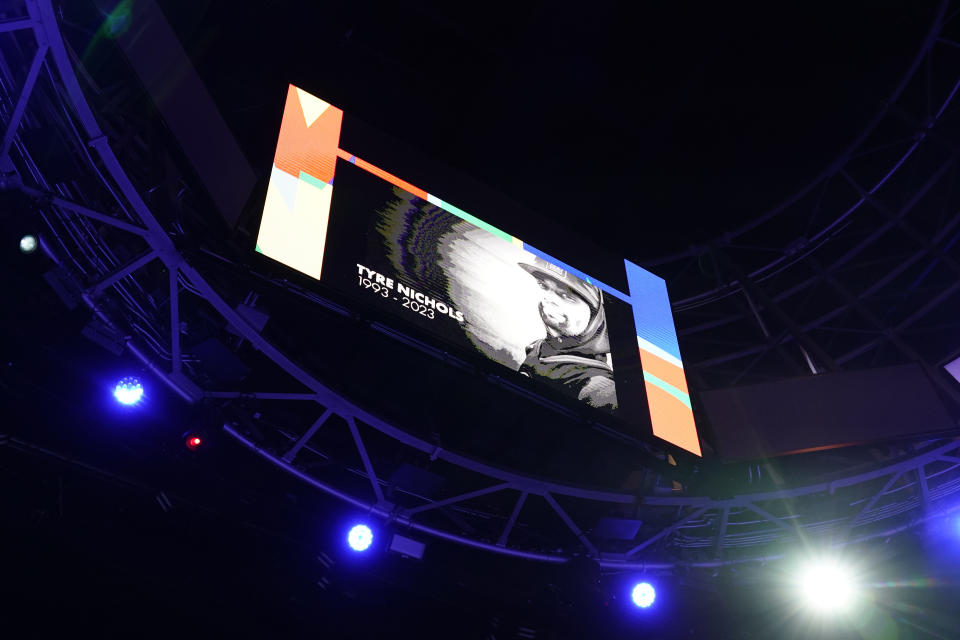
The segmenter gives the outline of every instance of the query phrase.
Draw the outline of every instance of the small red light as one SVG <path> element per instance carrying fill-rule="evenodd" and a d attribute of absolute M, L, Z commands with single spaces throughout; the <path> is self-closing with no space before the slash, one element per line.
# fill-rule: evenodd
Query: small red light
<path fill-rule="evenodd" d="M 192 450 L 196 450 L 203 443 L 202 439 L 198 436 L 191 436 L 186 439 L 186 444 L 188 448 Z"/>

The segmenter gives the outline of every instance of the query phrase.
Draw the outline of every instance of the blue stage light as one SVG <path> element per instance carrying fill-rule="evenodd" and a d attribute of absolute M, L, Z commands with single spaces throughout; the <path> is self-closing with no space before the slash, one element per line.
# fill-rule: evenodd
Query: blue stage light
<path fill-rule="evenodd" d="M 642 582 L 635 585 L 631 594 L 632 600 L 636 606 L 643 608 L 647 608 L 651 606 L 655 600 L 656 594 L 654 587 L 649 582 Z"/>
<path fill-rule="evenodd" d="M 367 525 L 359 524 L 351 528 L 348 534 L 347 539 L 349 546 L 355 551 L 361 552 L 367 550 L 373 542 L 373 532 Z"/>
<path fill-rule="evenodd" d="M 136 404 L 141 400 L 144 390 L 142 385 L 138 378 L 130 376 L 131 377 L 125 377 L 119 380 L 116 385 L 113 392 L 115 398 L 119 403 L 129 406 Z"/>

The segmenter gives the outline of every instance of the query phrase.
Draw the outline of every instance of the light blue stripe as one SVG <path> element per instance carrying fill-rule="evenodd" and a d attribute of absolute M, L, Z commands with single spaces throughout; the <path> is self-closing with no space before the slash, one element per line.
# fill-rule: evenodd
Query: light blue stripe
<path fill-rule="evenodd" d="M 299 175 L 299 179 L 321 189 L 328 185 L 327 183 L 303 171 L 301 171 Z"/>
<path fill-rule="evenodd" d="M 632 302 L 630 297 L 611 287 L 560 261 L 536 249 L 528 244 L 524 243 L 523 248 L 527 251 L 561 268 L 607 293 L 629 304 Z"/>
<path fill-rule="evenodd" d="M 521 241 L 523 249 L 563 269 L 588 283 L 592 284 L 604 292 L 629 304 L 633 303 L 631 297 L 554 258 Z M 429 193 L 426 200 L 432 204 L 450 212 L 484 230 L 509 242 L 513 242 L 515 238 L 509 234 L 487 223 L 459 208 Z"/>
<path fill-rule="evenodd" d="M 665 281 L 629 261 L 625 260 L 629 290 L 631 295 L 637 335 L 678 359 L 682 360 L 677 339 L 670 302 Z"/>
<path fill-rule="evenodd" d="M 692 409 L 689 395 L 670 384 L 649 373 L 644 370 L 644 380 L 672 395 L 680 401 L 688 408 Z"/>
<path fill-rule="evenodd" d="M 639 348 L 653 354 L 678 367 L 683 368 L 683 364 L 682 361 L 650 342 L 639 336 L 637 336 Z"/>
<path fill-rule="evenodd" d="M 488 232 L 508 242 L 513 242 L 513 236 L 491 225 L 461 209 L 428 193 L 427 201 L 435 205 Z"/>

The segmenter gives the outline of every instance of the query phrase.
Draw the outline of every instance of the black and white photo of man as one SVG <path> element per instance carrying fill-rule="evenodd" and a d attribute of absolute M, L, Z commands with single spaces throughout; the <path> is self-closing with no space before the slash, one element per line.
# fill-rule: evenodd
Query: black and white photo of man
<path fill-rule="evenodd" d="M 329 273 L 346 273 L 344 287 L 356 288 L 357 264 L 393 280 L 397 287 L 408 287 L 458 312 L 455 320 L 442 313 L 426 319 L 402 307 L 393 298 L 370 295 L 366 300 L 379 304 L 437 336 L 468 349 L 568 396 L 599 409 L 618 411 L 607 319 L 607 302 L 598 288 L 528 250 L 521 241 L 485 229 L 436 205 L 399 188 L 380 185 L 378 179 L 346 163 L 338 169 L 338 196 L 335 200 L 333 227 L 340 238 L 357 240 L 327 244 L 324 269 Z M 349 203 L 349 208 L 337 209 L 338 202 Z"/>
<path fill-rule="evenodd" d="M 533 264 L 519 263 L 520 267 L 535 279 L 540 291 L 538 309 L 545 328 L 545 337 L 534 341 L 526 349 L 526 357 L 519 369 L 520 373 L 532 377 L 540 377 L 577 394 L 578 399 L 594 407 L 615 409 L 617 405 L 602 293 L 597 288 L 551 263 L 536 256 Z"/>

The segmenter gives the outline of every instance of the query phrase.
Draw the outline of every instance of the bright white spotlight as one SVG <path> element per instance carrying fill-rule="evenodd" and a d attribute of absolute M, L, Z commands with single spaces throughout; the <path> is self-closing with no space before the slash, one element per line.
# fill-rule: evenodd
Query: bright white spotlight
<path fill-rule="evenodd" d="M 632 599 L 635 605 L 641 608 L 647 608 L 651 606 L 655 600 L 656 594 L 654 587 L 649 582 L 642 582 L 635 585 L 631 594 Z"/>
<path fill-rule="evenodd" d="M 850 570 L 834 560 L 824 559 L 816 561 L 802 572 L 799 584 L 801 595 L 809 608 L 821 613 L 836 613 L 845 610 L 852 604 L 856 597 L 856 582 Z"/>
<path fill-rule="evenodd" d="M 20 249 L 24 254 L 28 254 L 33 253 L 36 249 L 38 245 L 37 238 L 33 235 L 26 235 L 21 238 L 20 243 Z"/>
<path fill-rule="evenodd" d="M 119 403 L 129 406 L 138 403 L 142 398 L 144 391 L 143 387 L 138 378 L 134 377 L 124 377 L 117 382 L 113 392 L 115 398 Z"/>
<path fill-rule="evenodd" d="M 355 551 L 361 552 L 369 548 L 373 540 L 373 532 L 367 525 L 359 524 L 351 528 L 348 534 L 347 539 L 349 546 Z"/>

